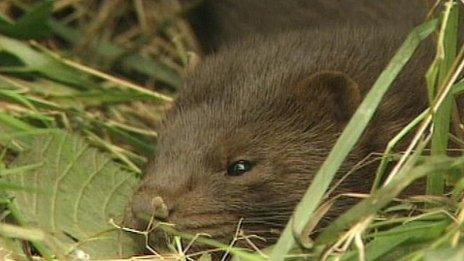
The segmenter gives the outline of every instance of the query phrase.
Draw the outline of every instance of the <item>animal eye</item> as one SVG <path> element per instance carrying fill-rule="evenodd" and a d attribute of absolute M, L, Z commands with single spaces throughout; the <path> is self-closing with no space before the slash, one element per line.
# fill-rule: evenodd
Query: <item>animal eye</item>
<path fill-rule="evenodd" d="M 227 170 L 227 174 L 230 176 L 238 176 L 247 172 L 251 170 L 252 168 L 252 164 L 250 161 L 244 160 L 239 160 L 235 162 L 228 166 Z"/>

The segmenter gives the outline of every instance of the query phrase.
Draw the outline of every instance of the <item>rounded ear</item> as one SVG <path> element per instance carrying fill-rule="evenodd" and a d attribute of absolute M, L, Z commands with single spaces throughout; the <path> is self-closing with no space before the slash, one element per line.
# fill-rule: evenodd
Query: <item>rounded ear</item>
<path fill-rule="evenodd" d="M 317 108 L 322 112 L 319 114 L 331 114 L 335 120 L 342 122 L 348 121 L 354 113 L 362 100 L 362 96 L 358 84 L 354 81 L 345 73 L 334 71 L 324 71 L 313 74 L 298 85 L 299 91 L 304 93 L 301 97 L 309 98 L 311 103 L 315 103 L 313 108 Z"/>

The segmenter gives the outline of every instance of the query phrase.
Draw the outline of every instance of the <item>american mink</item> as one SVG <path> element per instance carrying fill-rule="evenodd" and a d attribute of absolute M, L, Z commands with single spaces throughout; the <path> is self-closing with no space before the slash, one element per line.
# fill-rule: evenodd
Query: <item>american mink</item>
<path fill-rule="evenodd" d="M 198 11 L 205 21 L 195 23 L 206 50 L 210 53 L 188 77 L 172 108 L 159 128 L 157 155 L 147 167 L 145 176 L 132 201 L 128 222 L 141 230 L 146 226 L 143 216 L 173 223 L 177 229 L 190 234 L 207 233 L 217 240 L 228 242 L 234 235 L 239 222 L 247 235 L 257 235 L 267 240 L 254 242 L 260 247 L 274 243 L 289 217 L 342 130 L 360 102 L 412 28 L 425 18 L 427 9 L 425 1 L 417 0 L 378 1 L 342 0 L 243 0 L 225 1 L 209 1 Z M 371 152 L 382 152 L 389 139 L 427 106 L 424 75 L 434 55 L 432 44 L 424 44 L 395 81 L 383 100 L 367 130 L 340 170 L 340 177 Z M 337 192 L 367 192 L 370 188 L 375 168 L 375 163 L 358 171 L 341 184 Z M 340 203 L 339 210 L 349 203 Z"/>

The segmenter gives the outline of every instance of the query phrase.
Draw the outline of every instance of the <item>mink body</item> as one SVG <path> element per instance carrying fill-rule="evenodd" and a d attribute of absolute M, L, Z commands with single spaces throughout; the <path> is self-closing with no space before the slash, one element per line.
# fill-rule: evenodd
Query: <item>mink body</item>
<path fill-rule="evenodd" d="M 203 0 L 203 4 L 198 6 L 189 13 L 191 23 L 207 54 L 216 51 L 227 43 L 240 41 L 247 37 L 259 35 L 266 35 L 289 31 L 315 29 L 330 31 L 335 27 L 348 25 L 358 27 L 379 27 L 390 24 L 396 26 L 398 30 L 405 32 L 424 20 L 427 10 L 427 0 L 286 0 Z"/>

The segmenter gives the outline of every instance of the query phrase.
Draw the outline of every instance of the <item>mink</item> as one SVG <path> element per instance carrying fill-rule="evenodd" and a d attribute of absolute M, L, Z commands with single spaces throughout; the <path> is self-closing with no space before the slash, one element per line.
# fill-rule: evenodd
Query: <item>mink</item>
<path fill-rule="evenodd" d="M 378 1 L 354 0 L 279 0 L 225 0 L 221 1 L 207 1 L 192 13 L 193 24 L 207 54 L 196 68 L 189 73 L 173 107 L 168 111 L 158 130 L 157 154 L 147 166 L 144 177 L 132 200 L 127 220 L 133 227 L 141 229 L 147 226 L 146 216 L 174 224 L 176 229 L 188 234 L 207 233 L 217 240 L 227 243 L 234 237 L 237 226 L 247 235 L 256 235 L 265 240 L 253 241 L 259 247 L 265 247 L 275 242 L 300 199 L 341 133 L 360 103 L 414 26 L 424 21 L 428 10 L 425 1 L 415 0 Z M 426 83 L 424 76 L 435 54 L 433 40 L 422 44 L 396 79 L 383 99 L 367 129 L 339 170 L 337 180 L 351 170 L 364 158 L 375 152 L 383 152 L 388 141 L 409 122 L 427 107 Z M 367 193 L 371 187 L 378 161 L 358 169 L 342 182 L 333 194 L 348 192 Z M 327 218 L 338 215 L 354 202 L 341 199 Z M 154 231 L 154 247 L 162 244 Z"/>

